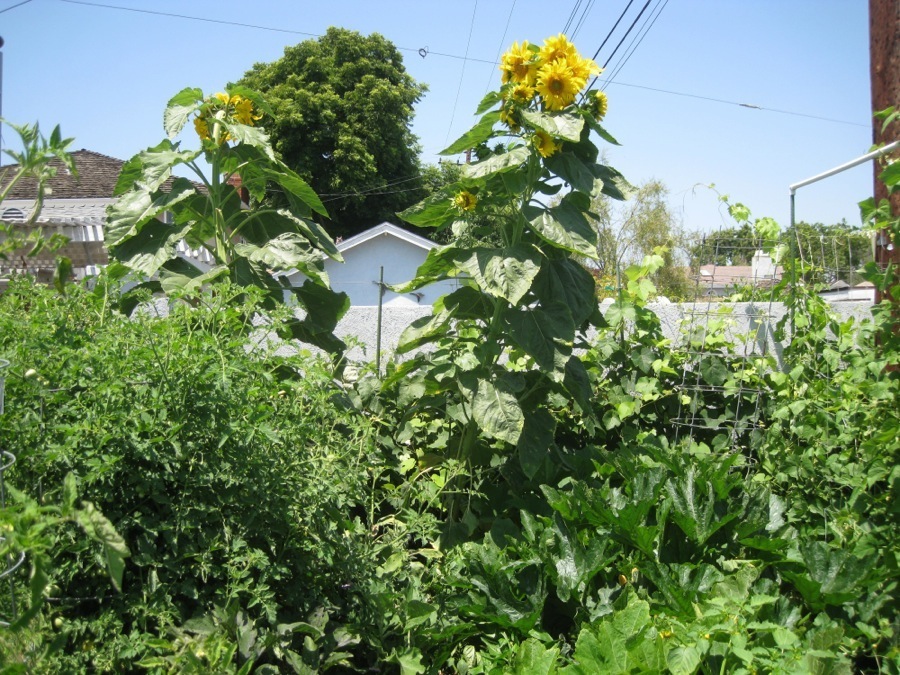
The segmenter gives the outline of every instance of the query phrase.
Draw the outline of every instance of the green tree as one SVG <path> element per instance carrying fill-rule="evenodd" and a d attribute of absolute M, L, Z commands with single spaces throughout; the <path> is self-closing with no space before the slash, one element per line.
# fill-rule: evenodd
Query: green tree
<path fill-rule="evenodd" d="M 319 39 L 306 41 L 286 49 L 283 57 L 271 63 L 257 63 L 239 82 L 263 93 L 273 109 L 273 123 L 268 128 L 275 148 L 287 165 L 301 175 L 325 200 L 332 220 L 324 225 L 333 236 L 348 236 L 385 220 L 397 221 L 396 213 L 422 198 L 417 140 L 410 128 L 414 105 L 427 89 L 406 73 L 400 54 L 392 43 L 376 33 L 365 37 L 356 32 L 332 27 Z"/>
<path fill-rule="evenodd" d="M 664 265 L 655 273 L 654 282 L 661 294 L 675 298 L 682 298 L 687 290 L 688 281 L 680 252 L 685 249 L 685 238 L 667 202 L 668 190 L 660 180 L 650 180 L 637 188 L 626 203 L 616 203 L 604 194 L 592 200 L 592 222 L 597 232 L 597 260 L 592 262 L 590 266 L 595 268 L 599 277 L 611 281 L 617 279 L 618 271 L 638 262 L 661 247 L 666 249 L 663 255 Z"/>

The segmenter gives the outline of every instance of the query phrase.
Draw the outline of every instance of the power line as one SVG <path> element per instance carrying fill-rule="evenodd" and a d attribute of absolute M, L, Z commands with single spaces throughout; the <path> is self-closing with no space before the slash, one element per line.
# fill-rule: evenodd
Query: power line
<path fill-rule="evenodd" d="M 616 81 L 610 84 L 642 89 L 655 92 L 710 101 L 742 107 L 848 125 L 869 128 L 869 124 L 863 124 L 780 109 L 768 108 L 752 104 L 726 100 L 700 95 Z M 90 2 L 86 0 L 58 0 L 61 2 L 110 9 L 165 16 L 176 18 L 222 24 L 255 29 L 317 37 L 322 35 L 287 29 L 264 26 L 171 13 Z M 425 48 L 398 47 L 399 50 L 420 53 L 425 52 L 423 56 L 432 55 L 461 60 L 498 65 L 498 61 L 430 51 Z M 627 12 L 634 0 L 629 0 L 628 4 L 594 55 L 592 60 L 595 60 Z M 7 11 L 32 0 L 26 0 L 3 11 Z"/>
<path fill-rule="evenodd" d="M 592 58 L 595 62 L 600 52 L 603 48 L 614 32 L 632 4 L 633 4 L 634 0 L 629 0 L 629 1 L 625 8 L 596 51 Z"/>
<path fill-rule="evenodd" d="M 700 95 L 657 88 L 627 83 L 619 81 L 614 81 L 609 84 L 636 88 L 673 95 L 692 98 L 758 110 L 814 119 L 866 128 L 870 128 L 869 125 L 802 113 L 778 109 L 764 107 L 753 104 L 744 103 L 711 97 Z"/>
<path fill-rule="evenodd" d="M 626 50 L 625 56 L 614 66 L 613 73 L 608 77 L 603 89 L 618 75 L 649 32 L 662 12 L 668 4 L 669 0 L 658 0 L 656 5 L 648 17 L 639 31 Z M 636 39 L 638 44 L 634 44 Z"/>
<path fill-rule="evenodd" d="M 453 125 L 465 74 L 465 68 L 474 28 L 478 2 L 474 0 L 473 12 L 466 46 L 465 57 L 461 71 L 459 83 L 451 115 L 450 123 L 448 127 L 448 131 L 444 142 L 448 144 Z"/>
<path fill-rule="evenodd" d="M 582 26 L 587 16 L 592 10 L 596 0 L 589 0 L 589 2 L 582 13 L 575 27 L 570 36 L 570 41 L 574 41 Z"/>
<path fill-rule="evenodd" d="M 58 0 L 65 3 L 108 9 L 161 16 L 189 20 L 275 32 L 321 38 L 321 34 L 313 33 L 291 29 L 254 24 L 181 14 L 99 3 L 85 0 Z M 496 65 L 498 61 L 432 51 L 425 47 L 417 48 L 397 46 L 398 50 L 419 54 L 423 58 L 432 55 L 455 59 Z M 24 0 L 28 3 L 32 0 Z"/>
<path fill-rule="evenodd" d="M 565 25 L 562 31 L 563 34 L 566 34 L 571 26 L 572 22 L 577 14 L 578 9 L 581 4 L 582 0 L 576 0 Z"/>
<path fill-rule="evenodd" d="M 516 4 L 517 0 L 513 0 L 500 43 L 496 58 L 496 62 L 499 63 L 504 49 L 506 38 Z M 491 88 L 491 83 L 496 75 L 496 72 L 492 70 L 489 75 L 485 90 L 485 95 Z"/>
<path fill-rule="evenodd" d="M 23 0 L 23 1 L 6 8 L 2 10 L 0 10 L 0 14 L 4 13 L 11 10 L 31 2 L 31 0 Z"/>

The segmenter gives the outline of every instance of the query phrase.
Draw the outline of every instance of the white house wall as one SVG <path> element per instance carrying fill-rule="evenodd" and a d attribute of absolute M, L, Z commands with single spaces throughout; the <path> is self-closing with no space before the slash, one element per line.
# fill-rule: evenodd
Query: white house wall
<path fill-rule="evenodd" d="M 427 251 L 416 245 L 386 234 L 377 236 L 357 246 L 342 252 L 345 262 L 342 264 L 330 259 L 325 262 L 325 268 L 329 276 L 332 288 L 336 291 L 348 293 L 353 307 L 378 306 L 378 284 L 380 271 L 383 266 L 385 284 L 398 284 L 407 282 L 414 278 L 417 270 L 427 257 Z M 430 306 L 437 298 L 458 288 L 458 282 L 450 280 L 433 284 L 416 291 L 421 297 L 414 294 L 398 294 L 386 289 L 383 301 L 384 306 L 403 307 Z"/>

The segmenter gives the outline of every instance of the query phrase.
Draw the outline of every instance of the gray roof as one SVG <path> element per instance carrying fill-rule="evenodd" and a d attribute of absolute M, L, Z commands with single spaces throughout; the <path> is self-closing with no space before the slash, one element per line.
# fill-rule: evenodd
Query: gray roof
<path fill-rule="evenodd" d="M 55 199 L 88 198 L 112 198 L 115 185 L 125 161 L 83 149 L 71 153 L 78 173 L 77 178 L 69 172 L 63 163 L 55 158 L 49 164 L 57 169 L 57 174 L 47 182 L 51 192 L 46 197 Z M 36 195 L 37 182 L 29 177 L 24 177 L 14 187 L 6 199 L 34 199 Z M 3 176 L 3 183 L 10 179 L 17 165 L 3 166 L 2 171 L 10 173 Z"/>

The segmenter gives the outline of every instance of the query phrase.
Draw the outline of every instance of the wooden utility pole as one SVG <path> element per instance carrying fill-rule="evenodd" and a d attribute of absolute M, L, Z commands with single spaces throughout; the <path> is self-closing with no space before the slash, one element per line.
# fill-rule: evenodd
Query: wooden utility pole
<path fill-rule="evenodd" d="M 893 106 L 900 110 L 900 0 L 869 0 L 871 92 L 873 113 Z M 891 242 L 888 233 L 883 232 L 876 238 L 875 262 L 884 267 L 890 262 L 900 266 L 900 242 Z M 873 145 L 886 144 L 900 139 L 900 120 L 896 120 L 882 132 L 882 121 L 874 119 L 873 136 Z M 881 170 L 879 163 L 874 161 L 874 194 L 876 203 L 888 197 L 886 187 L 876 179 Z M 900 218 L 900 193 L 895 193 L 891 198 L 892 214 Z M 895 300 L 900 301 L 896 287 L 890 291 Z M 882 299 L 877 292 L 876 303 Z"/>

